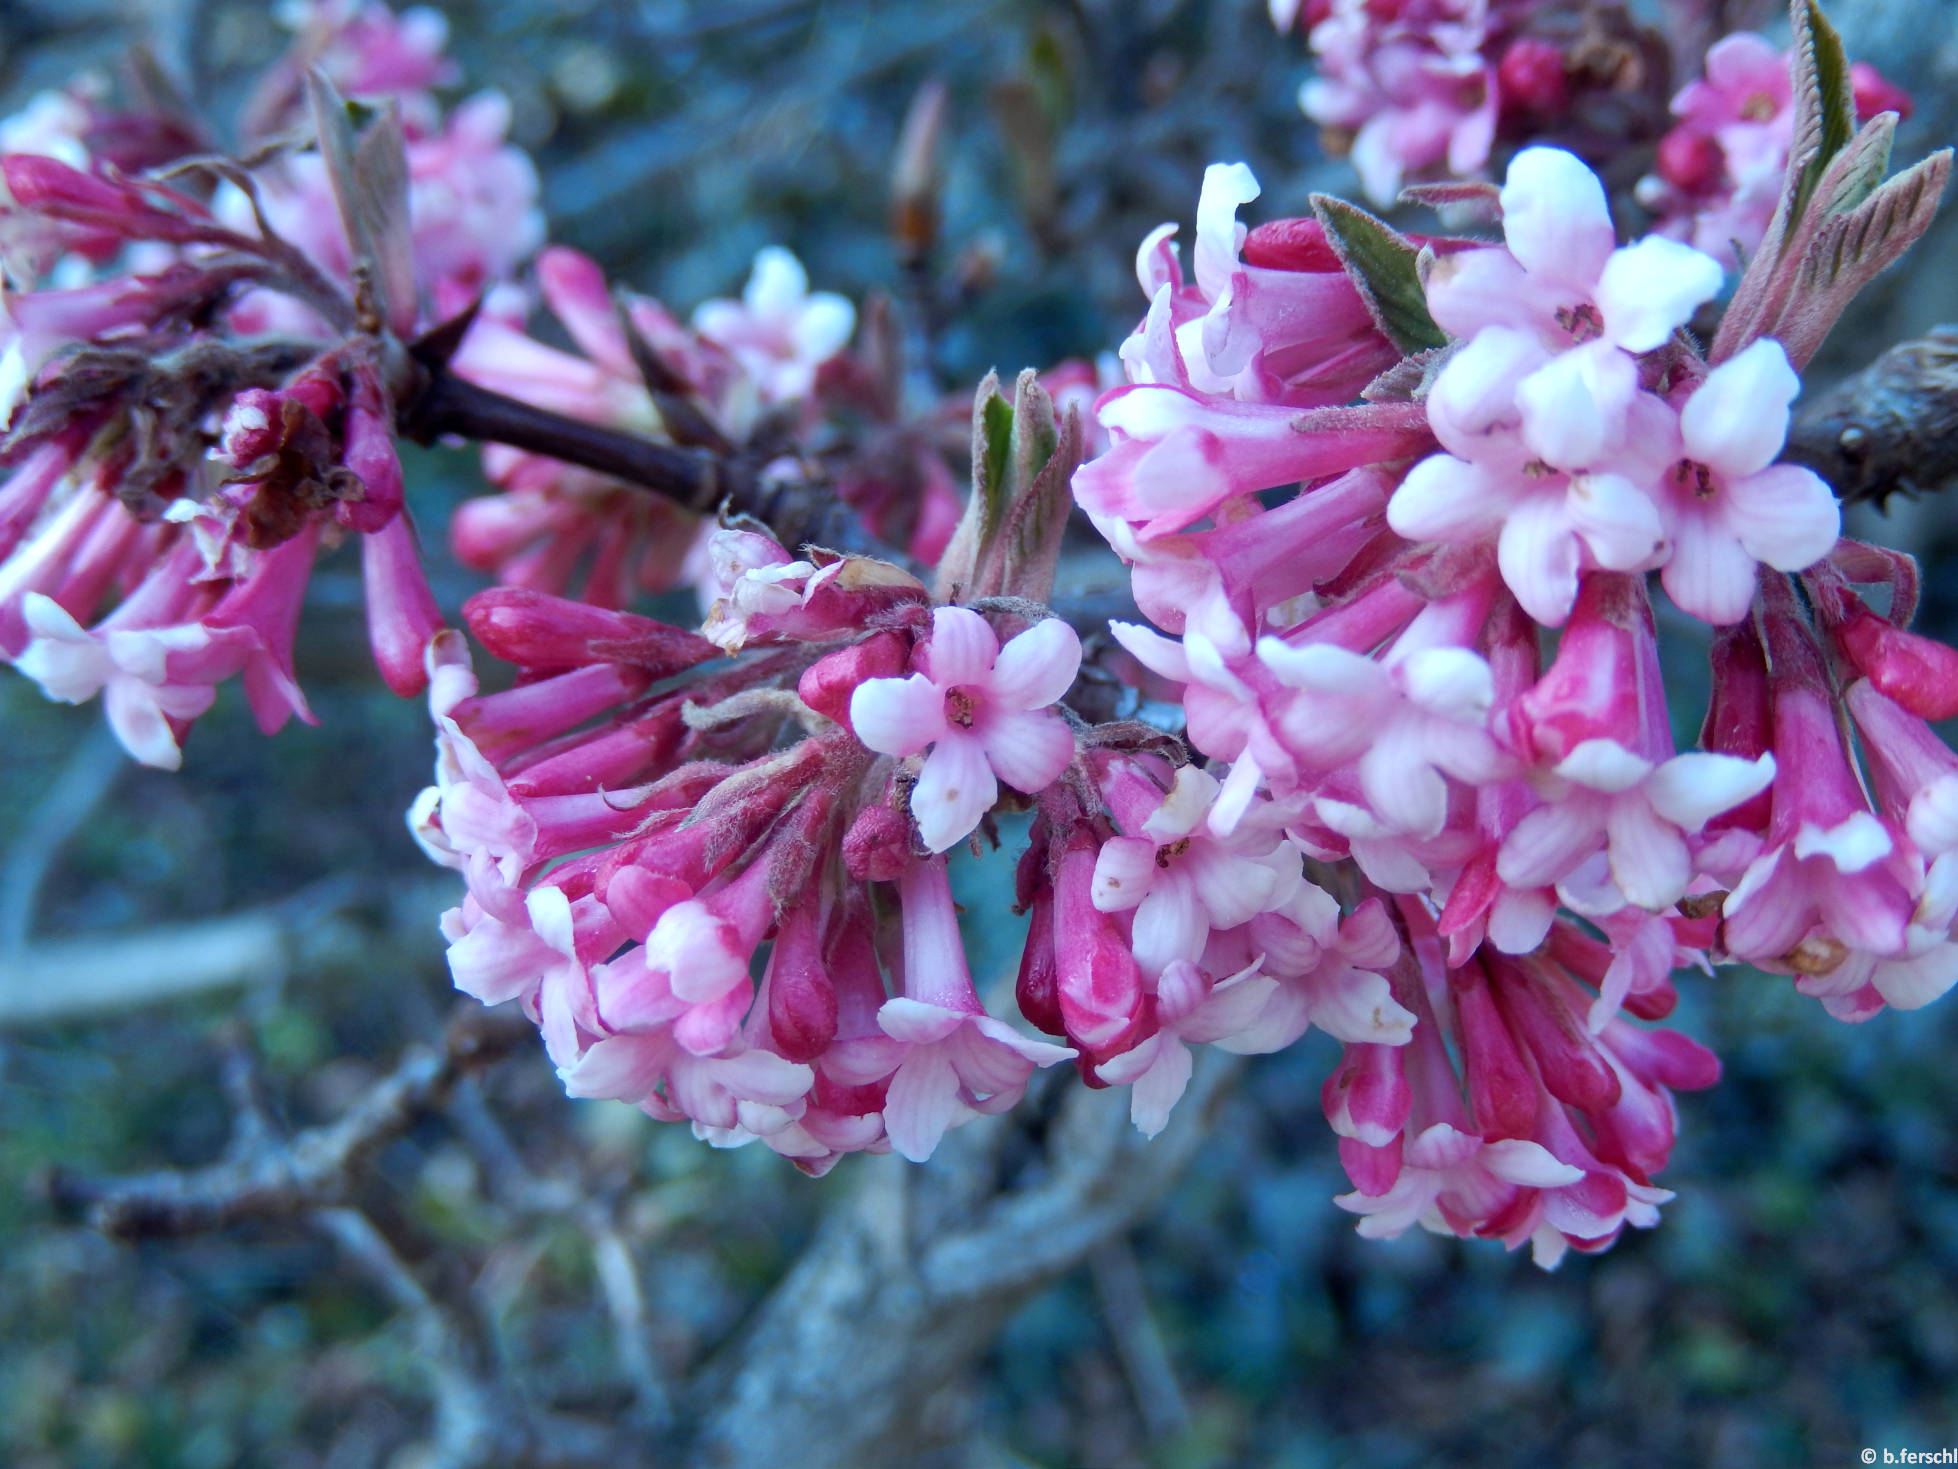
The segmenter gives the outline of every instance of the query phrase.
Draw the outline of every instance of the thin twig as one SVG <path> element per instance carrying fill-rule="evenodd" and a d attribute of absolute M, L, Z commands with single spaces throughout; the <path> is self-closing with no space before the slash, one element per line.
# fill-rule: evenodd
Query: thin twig
<path fill-rule="evenodd" d="M 413 1046 L 392 1072 L 335 1122 L 304 1130 L 289 1139 L 263 1138 L 261 1146 L 236 1151 L 221 1162 L 193 1171 L 168 1170 L 124 1178 L 90 1179 L 57 1169 L 48 1183 L 56 1207 L 85 1215 L 91 1225 L 113 1239 L 181 1235 L 218 1229 L 245 1219 L 284 1216 L 340 1202 L 360 1161 L 442 1103 L 460 1077 L 502 1058 L 535 1031 L 521 1016 L 468 1004 L 451 1020 L 441 1047 Z"/>
<path fill-rule="evenodd" d="M 120 746 L 106 725 L 97 725 L 86 735 L 20 826 L 20 836 L 0 867 L 0 952 L 17 952 L 27 943 L 37 907 L 40 888 L 63 846 L 107 794 L 128 764 Z"/>
<path fill-rule="evenodd" d="M 1173 1365 L 1149 1307 L 1146 1289 L 1133 1249 L 1126 1238 L 1111 1238 L 1090 1254 L 1089 1265 L 1104 1320 L 1130 1386 L 1146 1435 L 1156 1443 L 1177 1437 L 1188 1425 L 1188 1410 L 1176 1380 Z"/>
<path fill-rule="evenodd" d="M 462 1331 L 429 1293 L 364 1212 L 348 1206 L 318 1209 L 312 1217 L 388 1296 L 397 1309 L 410 1319 L 416 1338 L 416 1360 L 427 1375 L 435 1398 L 436 1432 L 431 1457 L 423 1462 L 446 1469 L 463 1469 L 491 1462 L 498 1445 L 496 1398 L 471 1367 Z"/>

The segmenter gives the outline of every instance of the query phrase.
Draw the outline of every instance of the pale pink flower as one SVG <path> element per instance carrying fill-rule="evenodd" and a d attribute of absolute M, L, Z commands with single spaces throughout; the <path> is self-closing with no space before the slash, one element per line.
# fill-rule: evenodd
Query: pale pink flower
<path fill-rule="evenodd" d="M 1096 860 L 1092 893 L 1095 908 L 1108 913 L 1134 910 L 1133 949 L 1145 976 L 1154 977 L 1173 961 L 1197 962 L 1212 931 L 1237 927 L 1268 908 L 1288 900 L 1301 875 L 1297 849 L 1273 833 L 1244 822 L 1222 836 L 1206 825 L 1221 790 L 1216 777 L 1187 764 L 1177 770 L 1173 787 L 1139 825 L 1139 834 L 1116 836 L 1104 844 Z"/>
<path fill-rule="evenodd" d="M 758 252 L 740 302 L 719 298 L 702 303 L 693 314 L 694 330 L 732 353 L 752 379 L 764 404 L 789 403 L 809 396 L 818 367 L 842 350 L 855 328 L 855 309 L 845 297 L 827 292 L 809 293 L 807 273 L 794 255 L 783 247 L 771 245 Z"/>
<path fill-rule="evenodd" d="M 449 940 L 448 961 L 456 987 L 490 1005 L 517 998 L 539 1026 L 551 1059 L 561 1070 L 573 1066 L 593 1036 L 602 1034 L 587 956 L 579 953 L 579 926 L 605 921 L 597 900 L 588 896 L 571 901 L 560 888 L 543 883 L 526 894 L 520 906 L 509 906 L 504 914 L 490 913 L 472 899 L 442 915 L 442 933 Z"/>
<path fill-rule="evenodd" d="M 1398 1047 L 1410 1040 L 1417 1017 L 1396 1000 L 1384 972 L 1400 955 L 1403 947 L 1381 902 L 1372 899 L 1344 917 L 1332 895 L 1310 882 L 1299 882 L 1286 902 L 1254 917 L 1242 939 L 1248 949 L 1262 956 L 1262 970 L 1277 982 L 1259 1016 L 1219 1042 L 1223 1049 L 1246 1054 L 1287 1047 L 1313 1025 L 1345 1043 Z"/>
<path fill-rule="evenodd" d="M 1162 1131 L 1176 1102 L 1186 1090 L 1193 1068 L 1189 1045 L 1224 1041 L 1251 1025 L 1262 1012 L 1277 983 L 1257 973 L 1255 966 L 1213 983 L 1193 963 L 1177 959 L 1161 972 L 1154 998 L 1154 1015 L 1158 1028 L 1138 1045 L 1099 1064 L 1095 1075 L 1109 1084 L 1131 1086 L 1131 1119 L 1144 1136 L 1153 1137 Z"/>
<path fill-rule="evenodd" d="M 902 678 L 869 678 L 850 696 L 850 723 L 868 749 L 903 757 L 929 749 L 911 796 L 911 808 L 927 851 L 944 852 L 968 835 L 997 798 L 999 781 L 1031 795 L 1055 781 L 1074 755 L 1074 736 L 1065 719 L 1050 708 L 1072 685 L 1080 664 L 1080 642 L 1070 625 L 1057 618 L 1043 619 L 1001 646 L 986 619 L 964 607 L 941 607 L 934 611 L 932 636 L 922 649 L 928 669 Z"/>
<path fill-rule="evenodd" d="M 1405 639 L 1387 659 L 1378 661 L 1329 643 L 1294 644 L 1269 636 L 1258 641 L 1258 657 L 1283 685 L 1298 691 L 1278 720 L 1283 739 L 1298 759 L 1328 770 L 1356 757 L 1360 789 L 1373 814 L 1390 829 L 1422 838 L 1440 833 L 1447 815 L 1447 775 L 1473 783 L 1484 783 L 1502 773 L 1504 762 L 1486 728 L 1495 693 L 1487 662 L 1471 649 L 1457 646 L 1420 646 L 1418 638 Z"/>
<path fill-rule="evenodd" d="M 1431 455 L 1412 467 L 1388 504 L 1387 523 L 1409 539 L 1459 544 L 1494 539 L 1502 577 L 1530 617 L 1547 626 L 1561 625 L 1576 598 L 1581 572 L 1592 567 L 1626 572 L 1662 564 L 1669 547 L 1655 484 L 1665 471 L 1672 428 L 1670 410 L 1650 393 L 1627 396 L 1608 438 L 1596 446 L 1591 467 L 1567 474 L 1546 461 L 1526 438 L 1520 406 L 1520 384 L 1554 361 L 1533 335 L 1514 327 L 1484 327 L 1441 371 L 1429 400 L 1430 420 L 1447 453 Z"/>
<path fill-rule="evenodd" d="M 1673 549 L 1661 576 L 1667 592 L 1682 609 L 1718 626 L 1740 621 L 1753 604 L 1758 564 L 1789 572 L 1803 570 L 1827 554 L 1840 536 L 1841 511 L 1829 487 L 1808 467 L 1772 463 L 1782 450 L 1799 380 L 1779 342 L 1763 337 L 1714 369 L 1686 402 L 1678 418 L 1679 458 L 1668 475 L 1666 509 Z"/>
<path fill-rule="evenodd" d="M 1503 1210 L 1522 1188 L 1544 1189 L 1579 1183 L 1585 1176 L 1582 1169 L 1560 1161 L 1539 1142 L 1516 1137 L 1491 1141 L 1439 1121 L 1405 1142 L 1398 1180 L 1384 1193 L 1372 1196 L 1357 1190 L 1334 1198 L 1338 1207 L 1361 1216 L 1357 1232 L 1368 1238 L 1396 1238 L 1415 1223 L 1434 1233 L 1460 1233 Z"/>
<path fill-rule="evenodd" d="M 1537 779 L 1544 803 L 1523 817 L 1502 841 L 1496 869 L 1501 879 L 1514 888 L 1564 884 L 1601 849 L 1607 854 L 1610 877 L 1624 900 L 1653 912 L 1664 911 L 1685 894 L 1695 874 L 1689 841 L 1713 818 L 1766 789 L 1776 774 L 1772 754 L 1751 762 L 1732 756 L 1695 751 L 1656 764 L 1610 739 L 1584 740 Z M 1598 912 L 1596 893 L 1575 905 L 1587 912 Z"/>
<path fill-rule="evenodd" d="M 1515 367 L 1514 399 L 1522 439 L 1544 462 L 1567 473 L 1598 469 L 1625 437 L 1625 418 L 1639 386 L 1632 355 L 1657 349 L 1721 288 L 1723 273 L 1717 261 L 1680 243 L 1654 235 L 1619 249 L 1601 181 L 1578 158 L 1560 149 L 1533 146 L 1512 159 L 1501 195 L 1506 249 L 1467 250 L 1438 257 L 1427 281 L 1427 302 L 1436 322 L 1454 336 L 1467 338 L 1487 327 L 1505 326 L 1534 334 L 1549 360 Z"/>
<path fill-rule="evenodd" d="M 1369 0 L 1334 0 L 1308 33 L 1318 72 L 1300 91 L 1301 110 L 1323 126 L 1354 130 L 1352 159 L 1368 197 L 1381 206 L 1393 204 L 1405 177 L 1441 168 L 1458 177 L 1476 174 L 1487 160 L 1497 121 L 1496 69 L 1483 50 L 1489 42 L 1489 0 L 1419 0 L 1382 7 Z"/>

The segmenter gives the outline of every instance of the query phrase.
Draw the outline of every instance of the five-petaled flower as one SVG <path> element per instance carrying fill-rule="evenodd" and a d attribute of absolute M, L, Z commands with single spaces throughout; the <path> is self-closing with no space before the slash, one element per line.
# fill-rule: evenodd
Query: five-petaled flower
<path fill-rule="evenodd" d="M 924 668 L 903 678 L 869 678 L 852 693 L 849 722 L 868 749 L 903 757 L 930 748 L 911 796 L 911 808 L 927 851 L 944 852 L 969 834 L 997 798 L 999 780 L 1024 793 L 1038 793 L 1060 776 L 1074 754 L 1074 735 L 1061 715 L 1050 709 L 1074 681 L 1082 657 L 1078 635 L 1060 618 L 1046 618 L 1001 645 L 985 618 L 967 608 L 936 608 L 931 637 L 921 648 Z"/>

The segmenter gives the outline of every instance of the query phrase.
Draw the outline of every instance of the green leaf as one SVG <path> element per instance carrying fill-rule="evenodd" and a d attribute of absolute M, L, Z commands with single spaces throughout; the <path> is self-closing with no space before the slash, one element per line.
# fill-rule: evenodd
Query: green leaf
<path fill-rule="evenodd" d="M 1082 433 L 1077 413 L 1058 423 L 1053 403 L 1031 368 L 1020 372 L 1011 402 L 1002 394 L 997 374 L 990 372 L 980 386 L 974 404 L 972 451 L 973 493 L 938 569 L 935 592 L 941 598 L 970 602 L 987 597 L 1018 596 L 1039 600 L 1049 593 L 1071 500 L 1071 477 L 1082 456 Z"/>
<path fill-rule="evenodd" d="M 1380 330 L 1405 355 L 1445 345 L 1448 339 L 1429 314 L 1417 266 L 1418 248 L 1387 224 L 1359 207 L 1327 195 L 1313 194 L 1310 202 L 1327 238 Z"/>
<path fill-rule="evenodd" d="M 1811 205 L 1818 215 L 1841 214 L 1854 209 L 1872 194 L 1882 182 L 1888 169 L 1897 121 L 1894 113 L 1883 113 L 1873 118 L 1860 129 L 1848 145 L 1836 155 L 1818 182 Z"/>
<path fill-rule="evenodd" d="M 382 316 L 404 335 L 411 333 L 418 315 L 408 208 L 408 168 L 398 106 L 391 101 L 377 111 L 347 102 L 322 71 L 315 69 L 306 80 L 325 169 L 356 261 L 368 263 Z"/>
<path fill-rule="evenodd" d="M 1795 123 L 1790 165 L 1798 168 L 1789 209 L 1790 220 L 1799 220 L 1832 161 L 1854 135 L 1854 102 L 1848 62 L 1840 37 L 1814 0 L 1792 0 L 1791 7 L 1795 41 L 1792 83 L 1795 107 Z"/>
<path fill-rule="evenodd" d="M 1797 368 L 1805 365 L 1857 293 L 1915 242 L 1932 223 L 1951 169 L 1952 153 L 1947 149 L 1934 154 L 1875 189 L 1856 209 L 1824 218 L 1802 255 L 1784 308 L 1763 333 L 1780 339 Z"/>

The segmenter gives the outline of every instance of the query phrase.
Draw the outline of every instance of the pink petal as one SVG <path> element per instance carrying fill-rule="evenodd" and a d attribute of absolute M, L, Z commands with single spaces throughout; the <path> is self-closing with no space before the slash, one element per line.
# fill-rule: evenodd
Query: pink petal
<path fill-rule="evenodd" d="M 1658 818 L 1646 802 L 1632 795 L 1613 802 L 1607 819 L 1609 863 L 1613 879 L 1631 902 L 1654 913 L 1669 907 L 1683 895 L 1694 874 L 1687 845 L 1676 829 Z"/>
<path fill-rule="evenodd" d="M 1432 319 L 1452 336 L 1469 339 L 1492 327 L 1514 327 L 1533 333 L 1548 314 L 1537 304 L 1522 266 L 1505 249 L 1491 248 L 1455 251 L 1436 260 L 1426 283 L 1426 297 Z"/>
<path fill-rule="evenodd" d="M 1763 337 L 1712 370 L 1681 410 L 1680 423 L 1685 455 L 1725 475 L 1739 477 L 1751 475 L 1767 467 L 1781 451 L 1785 440 L 1790 404 L 1799 391 L 1799 380 L 1778 340 Z"/>
<path fill-rule="evenodd" d="M 1473 539 L 1498 525 L 1520 495 L 1528 492 L 1529 484 L 1518 477 L 1443 453 L 1423 458 L 1409 472 L 1388 503 L 1387 520 L 1393 531 L 1411 540 L 1455 542 Z"/>
<path fill-rule="evenodd" d="M 935 1045 L 953 1034 L 968 1018 L 963 1012 L 903 997 L 896 997 L 884 1002 L 877 1012 L 878 1026 L 892 1039 L 916 1046 Z"/>
<path fill-rule="evenodd" d="M 932 748 L 911 795 L 911 809 L 927 851 L 934 853 L 944 852 L 968 835 L 997 798 L 997 784 L 985 750 L 978 739 L 962 731 L 948 731 Z M 1072 751 L 1072 735 L 1063 724 L 1061 728 Z"/>
<path fill-rule="evenodd" d="M 1312 1011 L 1313 1023 L 1342 1042 L 1400 1045 L 1410 1041 L 1417 1017 L 1393 999 L 1388 981 L 1382 975 L 1366 970 L 1346 966 L 1325 982 L 1315 981 Z"/>
<path fill-rule="evenodd" d="M 1540 1144 L 1524 1139 L 1504 1139 L 1484 1146 L 1478 1161 L 1492 1174 L 1505 1181 L 1528 1187 L 1555 1188 L 1577 1183 L 1585 1176 L 1581 1169 L 1561 1162 Z"/>
<path fill-rule="evenodd" d="M 1394 831 L 1424 838 L 1438 834 L 1446 820 L 1447 788 L 1443 777 L 1426 758 L 1420 733 L 1412 721 L 1399 719 L 1376 733 L 1374 742 L 1361 757 L 1358 770 L 1361 786 L 1373 810 L 1383 824 Z"/>
<path fill-rule="evenodd" d="M 640 1101 L 656 1086 L 672 1054 L 672 1043 L 666 1036 L 632 1036 L 607 1037 L 596 1042 L 573 1064 L 560 1072 L 568 1097 Z"/>
<path fill-rule="evenodd" d="M 1668 545 L 1660 514 L 1650 497 L 1625 477 L 1613 473 L 1582 474 L 1571 478 L 1565 504 L 1571 523 L 1599 566 L 1612 570 L 1635 570 L 1654 566 Z"/>
<path fill-rule="evenodd" d="M 1212 163 L 1205 168 L 1196 213 L 1196 242 L 1192 267 L 1198 289 L 1213 302 L 1230 289 L 1232 273 L 1237 269 L 1242 240 L 1247 230 L 1235 219 L 1239 207 L 1258 198 L 1261 190 L 1249 165 L 1241 162 L 1232 164 Z"/>
<path fill-rule="evenodd" d="M 1487 916 L 1487 935 L 1490 943 L 1499 951 L 1512 954 L 1524 954 L 1534 951 L 1546 938 L 1554 919 L 1556 904 L 1542 888 L 1515 889 L 1505 888 L 1498 896 Z"/>
<path fill-rule="evenodd" d="M 994 664 L 988 690 L 990 700 L 1006 711 L 1041 710 L 1062 698 L 1075 679 L 1082 658 L 1079 638 L 1073 627 L 1061 618 L 1051 617 L 1038 622 L 1008 641 L 1000 650 Z"/>
<path fill-rule="evenodd" d="M 1735 807 L 1768 787 L 1774 778 L 1775 766 L 1773 755 L 1764 754 L 1754 761 L 1718 753 L 1690 752 L 1665 761 L 1652 776 L 1644 792 L 1656 812 L 1688 834 L 1698 833 L 1712 817 Z"/>
<path fill-rule="evenodd" d="M 1756 562 L 1725 524 L 1697 509 L 1678 515 L 1673 526 L 1673 553 L 1661 574 L 1666 593 L 1682 610 L 1715 626 L 1729 626 L 1745 617 L 1753 603 L 1756 587 Z"/>
<path fill-rule="evenodd" d="M 1111 634 L 1120 645 L 1148 669 L 1171 681 L 1187 683 L 1192 679 L 1187 655 L 1181 643 L 1144 626 L 1120 621 L 1111 621 L 1109 625 Z"/>
<path fill-rule="evenodd" d="M 902 678 L 872 678 L 855 688 L 850 699 L 850 722 L 863 744 L 872 751 L 899 756 L 914 754 L 946 734 L 945 689 L 921 673 Z"/>
<path fill-rule="evenodd" d="M 1414 652 L 1398 665 L 1396 672 L 1410 701 L 1425 711 L 1459 722 L 1481 722 L 1494 702 L 1493 678 L 1488 662 L 1471 650 L 1459 647 L 1439 647 Z"/>
<path fill-rule="evenodd" d="M 1571 472 L 1600 467 L 1623 438 L 1627 415 L 1637 391 L 1637 367 L 1629 356 L 1608 342 L 1600 339 L 1561 354 L 1520 382 L 1516 394 L 1524 441 L 1550 465 Z"/>
<path fill-rule="evenodd" d="M 1725 524 L 1751 557 L 1783 572 L 1805 570 L 1832 550 L 1841 532 L 1841 509 L 1827 485 L 1809 468 L 1791 465 L 1772 465 L 1758 473 L 1725 485 Z"/>
<path fill-rule="evenodd" d="M 1047 709 L 1030 712 L 994 715 L 978 730 L 976 742 L 993 774 L 1015 789 L 1031 795 L 1043 790 L 1061 775 L 1075 755 L 1075 733 L 1063 718 Z"/>
<path fill-rule="evenodd" d="M 925 649 L 932 681 L 942 690 L 962 685 L 983 685 L 1000 651 L 998 640 L 984 617 L 964 607 L 941 607 L 934 610 L 932 635 Z"/>
<path fill-rule="evenodd" d="M 1538 493 L 1516 505 L 1504 523 L 1498 541 L 1498 563 L 1504 580 L 1526 612 L 1536 621 L 1548 627 L 1562 626 L 1576 599 L 1579 564 L 1579 543 L 1571 527 L 1563 495 Z"/>
<path fill-rule="evenodd" d="M 1118 836 L 1105 843 L 1097 856 L 1091 890 L 1093 904 L 1101 912 L 1119 912 L 1134 908 L 1149 891 L 1159 872 L 1155 860 L 1157 848 L 1153 841 Z"/>
<path fill-rule="evenodd" d="M 1596 175 L 1572 153 L 1551 147 L 1530 147 L 1519 153 L 1509 164 L 1500 197 L 1505 239 L 1511 252 L 1527 271 L 1558 283 L 1574 283 L 1587 291 L 1605 268 L 1617 242 L 1603 188 Z"/>
<path fill-rule="evenodd" d="M 1630 246 L 1614 251 L 1599 276 L 1594 299 L 1604 319 L 1608 337 L 1629 352 L 1639 353 L 1656 349 L 1689 320 L 1697 307 L 1719 293 L 1725 273 L 1717 260 L 1681 242 L 1658 235 L 1650 235 Z"/>
<path fill-rule="evenodd" d="M 1556 882 L 1595 850 L 1604 831 L 1604 813 L 1595 799 L 1577 799 L 1548 804 L 1526 814 L 1505 837 L 1498 852 L 1497 873 L 1503 882 L 1514 888 L 1536 888 Z"/>
<path fill-rule="evenodd" d="M 1193 1069 L 1192 1057 L 1188 1047 L 1170 1037 L 1162 1037 L 1152 1064 L 1133 1082 L 1131 1090 L 1131 1120 L 1144 1137 L 1154 1138 L 1163 1130 L 1176 1103 L 1186 1091 Z"/>
<path fill-rule="evenodd" d="M 1147 975 L 1157 975 L 1169 964 L 1178 960 L 1195 963 L 1201 956 L 1211 930 L 1208 916 L 1190 884 L 1180 881 L 1158 881 L 1136 909 L 1131 943 L 1138 963 Z"/>

